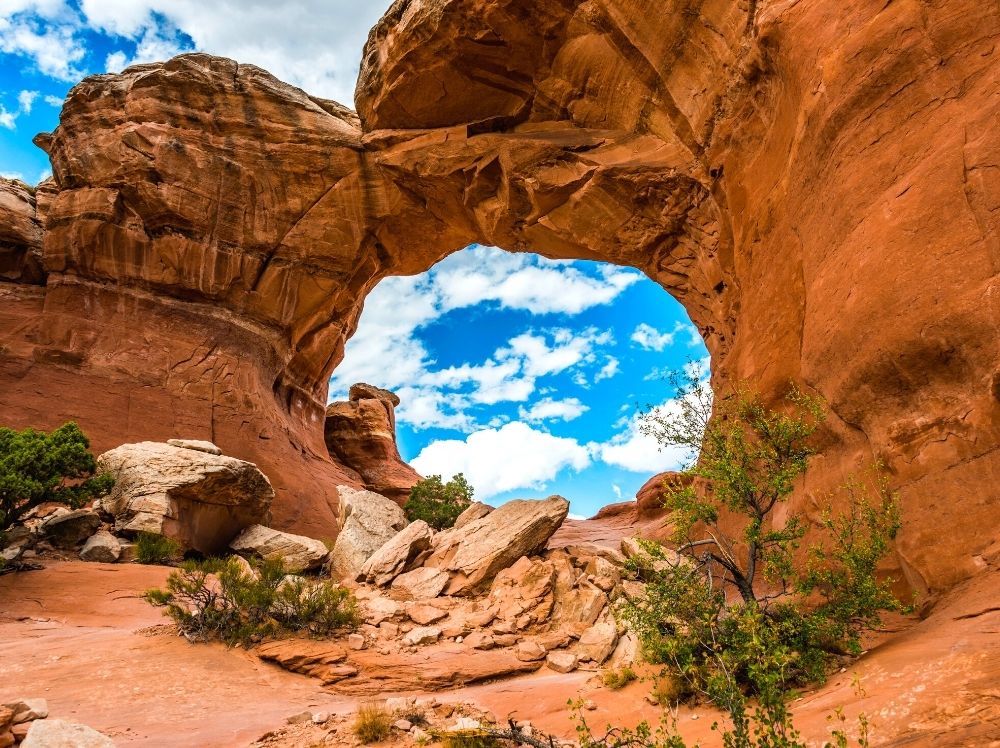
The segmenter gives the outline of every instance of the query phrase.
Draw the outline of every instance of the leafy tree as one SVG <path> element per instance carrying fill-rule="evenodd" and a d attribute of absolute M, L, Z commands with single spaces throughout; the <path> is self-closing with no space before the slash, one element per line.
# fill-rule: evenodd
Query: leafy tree
<path fill-rule="evenodd" d="M 459 473 L 450 481 L 443 483 L 440 475 L 433 475 L 418 482 L 412 489 L 404 510 L 409 521 L 424 520 L 437 531 L 452 527 L 460 514 L 471 505 L 473 489 L 465 479 L 463 474 Z"/>
<path fill-rule="evenodd" d="M 33 508 L 45 502 L 58 502 L 75 508 L 107 492 L 114 484 L 113 478 L 108 474 L 95 475 L 97 468 L 95 459 L 89 451 L 89 441 L 74 422 L 69 422 L 48 434 L 31 428 L 20 431 L 0 427 L 0 532 L 9 528 Z"/>
<path fill-rule="evenodd" d="M 830 505 L 847 506 L 841 514 L 825 509 L 816 528 L 819 540 L 807 551 L 805 564 L 796 563 L 807 526 L 802 517 L 789 512 L 778 522 L 774 510 L 787 500 L 814 452 L 812 438 L 823 419 L 822 402 L 790 388 L 781 409 L 771 409 L 749 390 L 741 389 L 720 403 L 690 369 L 685 378 L 676 375 L 679 407 L 671 412 L 655 411 L 648 416 L 644 428 L 666 445 L 680 445 L 700 455 L 686 471 L 693 480 L 665 485 L 664 506 L 673 514 L 675 550 L 647 542 L 644 555 L 631 560 L 632 571 L 646 581 L 645 595 L 622 604 L 619 613 L 638 632 L 648 658 L 668 665 L 680 677 L 688 695 L 705 697 L 727 711 L 732 725 L 722 734 L 726 748 L 753 746 L 791 747 L 801 745 L 786 706 L 787 695 L 797 686 L 822 680 L 836 656 L 859 653 L 862 632 L 878 625 L 883 611 L 903 608 L 875 571 L 900 526 L 898 500 L 880 475 L 867 485 L 854 479 Z"/>

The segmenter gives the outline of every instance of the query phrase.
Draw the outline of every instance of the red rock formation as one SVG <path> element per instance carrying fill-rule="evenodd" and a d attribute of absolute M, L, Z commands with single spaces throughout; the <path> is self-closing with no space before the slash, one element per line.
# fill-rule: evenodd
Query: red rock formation
<path fill-rule="evenodd" d="M 365 384 L 355 384 L 350 388 L 348 401 L 331 403 L 327 408 L 324 431 L 326 444 L 332 457 L 353 470 L 360 476 L 365 488 L 385 496 L 402 505 L 408 497 L 410 490 L 421 478 L 401 457 L 397 448 L 394 409 L 401 401 L 392 392 Z"/>
<path fill-rule="evenodd" d="M 812 513 L 819 496 L 874 457 L 885 461 L 904 502 L 898 561 L 912 587 L 932 594 L 983 567 L 983 552 L 995 540 L 1000 480 L 1000 381 L 997 291 L 1000 147 L 994 134 L 1000 108 L 1000 8 L 967 0 L 883 4 L 722 0 L 689 4 L 636 0 L 399 0 L 371 33 L 357 90 L 358 115 L 284 85 L 257 68 L 195 54 L 86 80 L 70 92 L 56 133 L 39 141 L 52 155 L 54 182 L 44 198 L 46 288 L 3 285 L 0 411 L 8 422 L 46 426 L 77 417 L 102 449 L 123 442 L 179 436 L 211 439 L 229 454 L 258 462 L 276 486 L 275 521 L 283 529 L 326 536 L 335 525 L 337 483 L 362 484 L 357 473 L 327 458 L 322 438 L 327 379 L 356 323 L 364 296 L 383 276 L 419 272 L 472 240 L 553 257 L 599 259 L 641 269 L 683 302 L 712 352 L 714 386 L 721 395 L 742 378 L 776 397 L 790 379 L 826 398 L 832 412 L 823 450 L 792 506 Z"/>

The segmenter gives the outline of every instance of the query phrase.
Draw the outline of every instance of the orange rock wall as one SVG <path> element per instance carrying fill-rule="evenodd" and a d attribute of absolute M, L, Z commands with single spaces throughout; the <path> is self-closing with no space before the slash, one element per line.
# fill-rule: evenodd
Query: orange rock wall
<path fill-rule="evenodd" d="M 47 286 L 0 283 L 0 412 L 7 423 L 46 426 L 77 417 L 102 448 L 138 438 L 210 437 L 228 453 L 258 462 L 276 485 L 275 518 L 281 527 L 322 536 L 335 524 L 337 483 L 360 484 L 359 475 L 327 458 L 322 439 L 327 380 L 355 326 L 365 294 L 386 275 L 417 273 L 473 240 L 554 257 L 598 259 L 640 268 L 683 302 L 713 355 L 713 384 L 720 394 L 741 378 L 776 396 L 790 379 L 827 398 L 832 414 L 823 449 L 792 507 L 813 513 L 818 496 L 876 457 L 886 462 L 905 508 L 897 562 L 913 589 L 933 594 L 982 568 L 996 551 L 1000 495 L 1000 383 L 997 273 L 1000 262 L 1000 64 L 1000 8 L 971 0 L 870 2 L 727 0 L 399 0 L 369 36 L 353 113 L 281 83 L 256 68 L 198 54 L 88 79 L 71 91 L 57 132 L 38 141 L 52 156 L 54 181 L 39 192 Z"/>

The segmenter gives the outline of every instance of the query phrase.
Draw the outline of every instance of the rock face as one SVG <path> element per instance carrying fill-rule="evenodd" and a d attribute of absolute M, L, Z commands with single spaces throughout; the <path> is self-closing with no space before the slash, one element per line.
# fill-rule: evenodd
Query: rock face
<path fill-rule="evenodd" d="M 357 576 L 357 581 L 372 583 L 379 586 L 390 584 L 400 574 L 407 571 L 409 566 L 415 561 L 420 554 L 429 549 L 433 535 L 433 531 L 424 520 L 417 520 L 407 526 L 376 551 L 363 565 Z"/>
<path fill-rule="evenodd" d="M 150 532 L 167 536 L 192 549 L 208 554 L 221 552 L 237 534 L 247 526 L 266 522 L 273 493 L 267 477 L 253 464 L 228 456 L 212 454 L 204 449 L 195 449 L 154 442 L 142 442 L 135 444 L 127 444 L 104 453 L 97 459 L 100 468 L 111 473 L 116 481 L 111 493 L 103 501 L 104 507 L 115 516 L 115 529 L 124 532 Z"/>
<path fill-rule="evenodd" d="M 544 500 L 512 500 L 484 517 L 458 528 L 438 533 L 434 538 L 432 546 L 433 552 L 423 565 L 448 571 L 453 575 L 446 589 L 448 595 L 477 590 L 492 581 L 500 571 L 509 567 L 520 558 L 543 548 L 548 540 L 561 524 L 568 512 L 569 502 L 557 495 Z"/>
<path fill-rule="evenodd" d="M 124 442 L 191 434 L 259 465 L 276 483 L 275 527 L 321 538 L 340 526 L 337 485 L 365 486 L 359 472 L 327 454 L 322 432 L 328 382 L 369 290 L 386 275 L 418 273 L 472 241 L 559 258 L 596 259 L 639 268 L 683 302 L 712 354 L 713 386 L 723 397 L 737 381 L 753 380 L 769 399 L 794 381 L 826 399 L 831 411 L 822 453 L 791 506 L 811 514 L 814 499 L 874 457 L 886 462 L 904 509 L 896 563 L 913 589 L 932 595 L 982 568 L 982 552 L 995 541 L 1000 460 L 1000 369 L 998 365 L 998 100 L 1000 11 L 994 3 L 768 3 L 722 0 L 691 7 L 654 1 L 398 0 L 369 36 L 356 95 L 358 114 L 290 87 L 254 67 L 197 54 L 88 79 L 70 91 L 56 132 L 37 139 L 53 160 L 53 180 L 32 196 L 18 193 L 4 203 L 0 218 L 20 246 L 4 258 L 42 252 L 46 285 L 0 281 L 0 410 L 13 426 L 52 427 L 74 417 L 102 449 Z M 947 549 L 937 542 L 941 525 L 950 528 Z"/>
<path fill-rule="evenodd" d="M 358 575 L 365 563 L 373 554 L 396 536 L 407 524 L 405 515 L 399 506 L 385 497 L 367 490 L 356 490 L 341 485 L 340 490 L 343 523 L 330 555 L 330 570 L 334 576 L 343 580 L 352 580 Z"/>
<path fill-rule="evenodd" d="M 327 407 L 324 431 L 325 441 L 332 457 L 356 472 L 367 489 L 383 495 L 402 505 L 408 497 L 410 490 L 421 477 L 400 456 L 396 442 L 394 407 L 399 404 L 399 398 L 391 392 L 365 384 L 355 384 L 350 389 L 348 402 L 333 402 Z"/>
<path fill-rule="evenodd" d="M 292 573 L 318 568 L 329 555 L 329 550 L 322 541 L 302 536 L 282 532 L 260 525 L 253 525 L 243 530 L 228 546 L 238 553 L 251 554 L 267 559 L 280 559 L 286 571 Z"/>

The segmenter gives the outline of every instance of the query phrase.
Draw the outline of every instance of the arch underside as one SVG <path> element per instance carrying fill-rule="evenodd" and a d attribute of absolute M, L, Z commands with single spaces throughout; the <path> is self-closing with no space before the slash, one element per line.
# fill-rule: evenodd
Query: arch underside
<path fill-rule="evenodd" d="M 57 132 L 38 141 L 51 155 L 54 179 L 1 205 L 16 236 L 5 245 L 27 258 L 40 246 L 43 271 L 2 276 L 0 409 L 13 425 L 51 426 L 75 417 L 102 449 L 137 439 L 210 438 L 228 453 L 258 462 L 277 486 L 276 524 L 322 538 L 337 532 L 337 484 L 357 484 L 357 474 L 328 458 L 321 433 L 327 383 L 369 291 L 385 276 L 418 273 L 473 241 L 557 258 L 594 259 L 638 268 L 678 298 L 706 339 L 718 392 L 745 378 L 773 397 L 791 380 L 824 396 L 833 412 L 824 449 L 794 505 L 809 514 L 822 493 L 875 457 L 886 461 L 905 502 L 898 563 L 912 587 L 933 593 L 974 572 L 996 539 L 998 431 L 998 145 L 993 133 L 1000 102 L 995 43 L 1000 10 L 963 0 L 964 13 L 900 3 L 878 11 L 867 3 L 663 2 L 631 0 L 399 0 L 371 33 L 361 71 L 355 112 L 281 83 L 258 68 L 194 54 L 85 80 L 69 93 Z M 943 552 L 928 550 L 943 520 L 950 524 L 955 546 Z"/>

